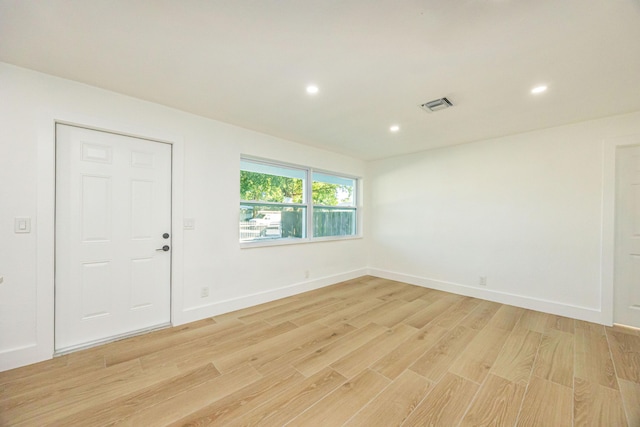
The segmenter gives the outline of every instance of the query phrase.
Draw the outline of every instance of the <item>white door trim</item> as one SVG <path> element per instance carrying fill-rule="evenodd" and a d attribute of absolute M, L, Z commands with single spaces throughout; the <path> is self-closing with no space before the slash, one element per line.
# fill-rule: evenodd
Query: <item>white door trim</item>
<path fill-rule="evenodd" d="M 616 200 L 616 151 L 618 147 L 637 145 L 640 143 L 640 133 L 626 136 L 611 138 L 603 141 L 603 172 L 602 213 L 601 278 L 601 301 L 602 323 L 612 326 L 614 318 L 614 290 L 615 252 L 616 214 L 615 210 Z"/>
<path fill-rule="evenodd" d="M 184 247 L 183 224 L 184 152 L 183 138 L 164 130 L 66 112 L 41 113 L 38 120 L 37 173 L 37 211 L 36 215 L 37 267 L 36 275 L 37 309 L 36 315 L 37 331 L 37 340 L 35 344 L 13 353 L 10 365 L 19 366 L 53 358 L 54 352 L 54 318 L 55 215 L 55 123 L 65 124 L 172 144 L 172 222 L 171 301 L 171 321 L 174 326 L 183 323 L 183 259 Z"/>

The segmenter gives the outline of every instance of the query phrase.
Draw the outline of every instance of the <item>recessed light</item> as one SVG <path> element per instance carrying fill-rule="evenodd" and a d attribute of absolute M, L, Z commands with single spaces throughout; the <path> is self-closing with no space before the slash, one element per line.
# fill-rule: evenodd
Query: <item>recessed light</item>
<path fill-rule="evenodd" d="M 535 87 L 531 90 L 532 95 L 533 94 L 539 94 L 544 92 L 547 90 L 547 86 L 545 85 L 540 85 Z"/>
<path fill-rule="evenodd" d="M 390 126 L 389 130 L 392 132 L 398 132 L 400 128 L 398 125 L 393 125 L 391 126 Z"/>
<path fill-rule="evenodd" d="M 316 85 L 308 85 L 306 89 L 307 93 L 311 94 L 315 94 L 318 93 L 319 89 Z"/>

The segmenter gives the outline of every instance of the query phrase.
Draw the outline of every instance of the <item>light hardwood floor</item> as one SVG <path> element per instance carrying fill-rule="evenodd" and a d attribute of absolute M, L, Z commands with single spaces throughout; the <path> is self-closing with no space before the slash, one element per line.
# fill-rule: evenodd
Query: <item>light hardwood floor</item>
<path fill-rule="evenodd" d="M 146 426 L 176 425 L 355 426 L 479 426 L 640 426 L 640 332 L 617 327 L 613 328 L 372 277 L 365 277 L 311 292 L 189 324 L 119 341 L 26 367 L 0 373 L 0 422 L 4 425 L 100 426 L 105 425 Z"/>

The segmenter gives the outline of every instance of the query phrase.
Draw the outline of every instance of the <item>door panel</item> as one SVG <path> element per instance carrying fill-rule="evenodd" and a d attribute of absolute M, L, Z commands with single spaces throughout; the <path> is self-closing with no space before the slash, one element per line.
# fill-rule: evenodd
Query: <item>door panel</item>
<path fill-rule="evenodd" d="M 616 250 L 614 304 L 614 322 L 640 328 L 640 146 L 618 148 L 617 157 L 616 204 Z"/>
<path fill-rule="evenodd" d="M 107 176 L 99 176 L 81 175 L 81 198 L 80 202 L 81 210 L 82 232 L 82 240 L 84 243 L 95 242 L 106 242 L 111 240 L 111 215 L 112 209 L 111 202 L 112 198 L 111 191 L 111 179 Z"/>
<path fill-rule="evenodd" d="M 110 294 L 109 280 L 111 276 L 111 262 L 107 261 L 105 262 L 86 262 L 81 265 L 82 270 L 81 275 L 81 307 L 83 320 L 111 314 L 112 295 Z"/>
<path fill-rule="evenodd" d="M 152 304 L 152 300 L 149 296 L 153 294 L 155 280 L 153 258 L 145 258 L 143 259 L 135 259 L 131 260 L 131 276 L 129 284 L 131 295 L 131 309 L 139 309 L 147 307 Z"/>
<path fill-rule="evenodd" d="M 171 245 L 171 239 L 163 239 L 163 233 L 171 233 L 171 145 L 66 125 L 56 125 L 56 249 L 55 346 L 57 351 L 63 351 L 160 325 L 170 323 L 170 277 L 171 251 L 156 251 L 164 245 Z"/>
<path fill-rule="evenodd" d="M 135 240 L 151 239 L 153 232 L 153 212 L 152 208 L 153 202 L 153 182 L 147 181 L 133 180 L 131 183 L 131 219 L 132 229 L 131 238 Z"/>
<path fill-rule="evenodd" d="M 632 254 L 629 261 L 631 266 L 631 285 L 629 288 L 629 300 L 631 309 L 638 310 L 640 309 L 640 254 Z M 639 327 L 640 325 L 635 325 Z"/>
<path fill-rule="evenodd" d="M 630 232 L 632 236 L 636 238 L 640 236 L 640 183 L 635 183 L 630 186 L 629 196 L 631 199 L 631 227 Z"/>

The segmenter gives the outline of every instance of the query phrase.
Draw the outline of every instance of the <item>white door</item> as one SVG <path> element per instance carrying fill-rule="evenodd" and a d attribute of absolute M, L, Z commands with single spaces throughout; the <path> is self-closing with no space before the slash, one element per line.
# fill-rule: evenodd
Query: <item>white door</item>
<path fill-rule="evenodd" d="M 616 189 L 616 244 L 615 281 L 614 296 L 615 300 L 614 313 L 614 321 L 617 323 L 640 328 L 640 146 L 632 146 L 618 149 L 616 168 L 617 172 Z"/>
<path fill-rule="evenodd" d="M 171 145 L 71 126 L 57 124 L 56 129 L 56 260 L 55 283 L 55 347 L 57 352 L 66 351 L 146 329 L 168 324 L 170 319 L 171 213 Z"/>

